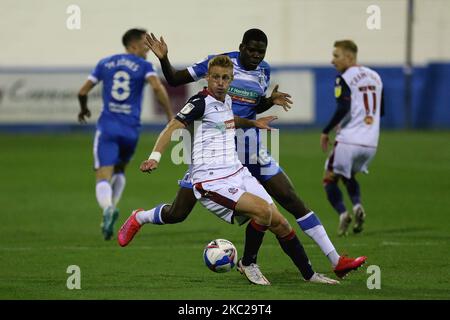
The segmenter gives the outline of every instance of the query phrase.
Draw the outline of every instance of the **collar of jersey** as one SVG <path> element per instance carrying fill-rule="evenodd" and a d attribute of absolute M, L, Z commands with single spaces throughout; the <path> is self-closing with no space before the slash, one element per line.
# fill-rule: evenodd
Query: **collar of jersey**
<path fill-rule="evenodd" d="M 226 101 L 228 94 L 225 95 L 225 101 L 222 101 L 224 102 L 218 100 L 211 94 L 207 88 L 208 87 L 204 87 L 203 91 L 200 92 L 206 96 L 209 96 L 215 100 L 216 101 L 222 104 L 225 104 L 226 102 Z"/>

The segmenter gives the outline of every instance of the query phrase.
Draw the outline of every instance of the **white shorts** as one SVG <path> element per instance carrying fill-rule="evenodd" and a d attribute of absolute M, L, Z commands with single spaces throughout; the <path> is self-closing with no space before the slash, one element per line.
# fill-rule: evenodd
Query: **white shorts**
<path fill-rule="evenodd" d="M 376 148 L 342 143 L 337 141 L 333 149 L 325 164 L 325 169 L 350 179 L 354 173 L 361 172 L 368 173 L 368 166 L 374 157 L 376 152 Z"/>
<path fill-rule="evenodd" d="M 235 214 L 235 207 L 239 199 L 244 192 L 248 192 L 259 197 L 272 204 L 273 200 L 267 192 L 257 180 L 250 173 L 246 167 L 244 167 L 231 176 L 224 178 L 205 182 L 195 183 L 193 190 L 195 196 L 206 209 L 227 222 L 233 224 L 235 219 L 240 226 L 242 224 L 249 220 L 249 217 L 241 215 Z"/>

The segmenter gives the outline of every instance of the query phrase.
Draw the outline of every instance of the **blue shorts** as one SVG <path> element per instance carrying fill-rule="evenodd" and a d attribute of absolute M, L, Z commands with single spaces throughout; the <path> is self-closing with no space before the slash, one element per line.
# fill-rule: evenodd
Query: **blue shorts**
<path fill-rule="evenodd" d="M 269 154 L 267 159 L 266 157 L 266 162 L 262 163 L 259 162 L 255 164 L 244 164 L 248 169 L 252 175 L 253 176 L 261 183 L 262 183 L 270 179 L 281 172 L 283 172 L 282 168 L 279 165 Z"/>
<path fill-rule="evenodd" d="M 93 151 L 94 155 L 94 165 L 95 169 L 102 167 L 128 163 L 131 159 L 135 151 L 138 142 L 139 134 L 138 130 L 107 130 L 98 128 L 95 135 Z"/>

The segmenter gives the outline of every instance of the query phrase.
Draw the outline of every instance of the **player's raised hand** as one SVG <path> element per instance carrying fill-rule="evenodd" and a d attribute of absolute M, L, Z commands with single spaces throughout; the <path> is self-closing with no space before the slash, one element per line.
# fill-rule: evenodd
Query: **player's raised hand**
<path fill-rule="evenodd" d="M 87 108 L 83 109 L 82 108 L 78 115 L 78 119 L 79 123 L 84 124 L 88 123 L 87 122 L 85 118 L 85 117 L 89 118 L 91 117 L 91 113 L 89 109 Z"/>
<path fill-rule="evenodd" d="M 161 36 L 159 40 L 156 37 L 153 33 L 149 33 L 151 34 L 146 34 L 146 44 L 153 53 L 160 59 L 162 59 L 167 56 L 168 52 L 168 48 L 162 36 Z"/>
<path fill-rule="evenodd" d="M 255 127 L 262 129 L 266 129 L 270 131 L 273 128 L 269 126 L 270 123 L 279 118 L 276 116 L 265 116 L 267 117 L 262 117 L 256 120 L 255 121 Z"/>
<path fill-rule="evenodd" d="M 320 144 L 323 152 L 325 152 L 329 149 L 328 148 L 329 143 L 330 143 L 328 134 L 326 134 L 322 133 L 320 137 Z"/>
<path fill-rule="evenodd" d="M 292 107 L 291 104 L 294 103 L 290 100 L 291 96 L 290 94 L 279 91 L 278 92 L 279 85 L 276 85 L 272 92 L 270 97 L 272 100 L 274 104 L 282 106 L 285 111 L 287 111 Z"/>
<path fill-rule="evenodd" d="M 158 163 L 156 160 L 152 159 L 148 159 L 148 160 L 143 161 L 140 166 L 140 170 L 143 172 L 145 172 L 152 173 L 150 172 L 154 170 L 158 167 Z"/>

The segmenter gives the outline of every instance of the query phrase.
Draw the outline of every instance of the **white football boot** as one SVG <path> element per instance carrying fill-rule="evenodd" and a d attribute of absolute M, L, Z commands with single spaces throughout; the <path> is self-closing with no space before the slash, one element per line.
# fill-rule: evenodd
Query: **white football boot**
<path fill-rule="evenodd" d="M 339 284 L 341 283 L 337 280 L 336 280 L 329 278 L 322 274 L 316 273 L 314 273 L 312 277 L 308 280 L 306 280 L 304 281 L 315 283 L 327 284 L 334 285 Z"/>
<path fill-rule="evenodd" d="M 352 220 L 352 219 L 351 215 L 347 212 L 345 212 L 341 214 L 340 213 L 339 217 L 338 236 L 346 236 L 348 232 L 347 231 L 349 227 Z"/>
<path fill-rule="evenodd" d="M 355 216 L 355 223 L 353 227 L 353 232 L 356 233 L 360 233 L 363 229 L 363 224 L 365 220 L 366 215 L 364 209 L 361 204 L 360 204 L 353 207 L 353 211 Z"/>
<path fill-rule="evenodd" d="M 250 264 L 249 266 L 245 266 L 242 264 L 242 260 L 240 259 L 237 264 L 237 270 L 247 278 L 249 282 L 259 285 L 271 285 L 271 284 L 265 277 L 260 270 L 258 265 L 254 263 Z"/>

